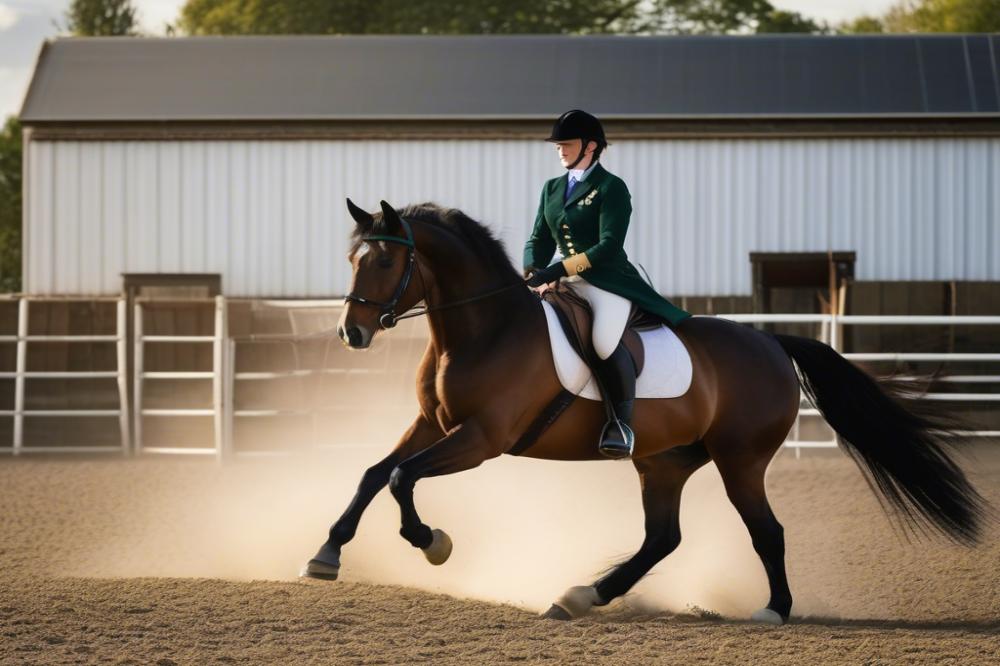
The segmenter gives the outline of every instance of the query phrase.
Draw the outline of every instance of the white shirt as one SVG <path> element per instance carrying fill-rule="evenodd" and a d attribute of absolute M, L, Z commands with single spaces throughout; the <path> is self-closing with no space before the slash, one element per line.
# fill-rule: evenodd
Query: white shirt
<path fill-rule="evenodd" d="M 575 178 L 578 182 L 586 179 L 589 174 L 596 166 L 597 162 L 593 162 L 587 169 L 572 169 L 568 170 L 569 178 Z"/>

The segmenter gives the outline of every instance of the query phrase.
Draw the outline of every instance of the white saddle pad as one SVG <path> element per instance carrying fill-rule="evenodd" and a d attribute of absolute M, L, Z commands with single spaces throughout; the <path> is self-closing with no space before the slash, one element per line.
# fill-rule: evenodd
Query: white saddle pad
<path fill-rule="evenodd" d="M 690 386 L 693 368 L 690 356 L 685 346 L 675 333 L 667 325 L 654 329 L 639 331 L 644 347 L 644 368 L 637 379 L 636 398 L 670 398 L 682 396 Z M 581 397 L 593 400 L 601 400 L 599 391 L 589 368 L 572 347 L 563 330 L 553 306 L 543 299 L 542 304 L 546 316 L 554 363 L 561 383 L 569 391 Z"/>

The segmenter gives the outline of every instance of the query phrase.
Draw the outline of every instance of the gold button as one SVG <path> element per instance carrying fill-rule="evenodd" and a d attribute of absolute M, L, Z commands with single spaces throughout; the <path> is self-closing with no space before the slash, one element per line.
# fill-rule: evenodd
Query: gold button
<path fill-rule="evenodd" d="M 562 224 L 562 228 L 565 229 L 569 229 L 569 226 L 566 224 Z"/>
<path fill-rule="evenodd" d="M 569 241 L 566 243 L 567 247 L 573 247 L 574 245 L 574 243 L 570 241 Z"/>
<path fill-rule="evenodd" d="M 570 248 L 569 250 L 569 254 L 574 255 L 576 254 L 576 251 L 574 249 Z"/>
<path fill-rule="evenodd" d="M 569 234 L 564 234 L 564 238 L 568 240 L 569 239 L 571 238 L 571 235 Z"/>

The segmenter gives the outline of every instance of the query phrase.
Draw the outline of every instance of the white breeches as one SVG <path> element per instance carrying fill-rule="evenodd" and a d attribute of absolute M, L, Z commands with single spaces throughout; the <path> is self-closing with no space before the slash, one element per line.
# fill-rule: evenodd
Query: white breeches
<path fill-rule="evenodd" d="M 631 308 L 631 301 L 625 298 L 594 286 L 576 274 L 561 280 L 578 295 L 586 299 L 590 304 L 594 314 L 592 333 L 593 345 L 596 352 L 601 359 L 606 359 L 614 352 L 623 334 Z"/>

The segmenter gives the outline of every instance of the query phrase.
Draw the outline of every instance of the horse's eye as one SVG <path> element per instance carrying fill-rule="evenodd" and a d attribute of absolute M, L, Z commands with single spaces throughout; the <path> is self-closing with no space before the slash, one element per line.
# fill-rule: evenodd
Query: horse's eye
<path fill-rule="evenodd" d="M 387 255 L 383 255 L 378 259 L 377 264 L 379 268 L 383 269 L 387 269 L 391 267 L 393 263 L 391 256 Z"/>

